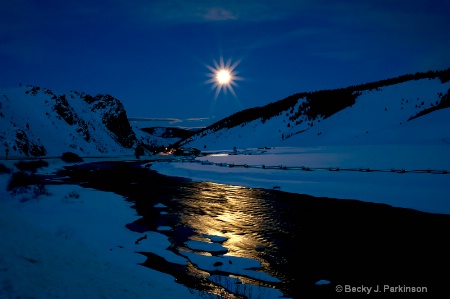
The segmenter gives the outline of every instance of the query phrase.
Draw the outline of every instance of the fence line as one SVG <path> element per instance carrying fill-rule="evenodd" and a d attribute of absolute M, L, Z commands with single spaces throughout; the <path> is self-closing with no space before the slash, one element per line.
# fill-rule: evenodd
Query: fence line
<path fill-rule="evenodd" d="M 161 159 L 144 159 L 141 161 L 154 162 L 176 162 L 199 163 L 203 165 L 210 165 L 222 167 L 237 168 L 245 168 L 268 169 L 290 170 L 309 171 L 333 171 L 337 172 L 342 171 L 365 172 L 374 172 L 397 173 L 401 174 L 408 173 L 449 174 L 447 170 L 423 169 L 416 170 L 394 169 L 382 169 L 360 168 L 351 168 L 329 167 L 317 167 L 297 166 L 275 165 L 269 165 L 261 164 L 253 165 L 245 164 L 223 163 L 211 162 L 207 160 L 203 161 L 197 160 L 194 158 L 165 158 Z M 108 159 L 108 156 L 85 156 L 84 158 L 103 158 Z M 25 160 L 33 160 L 42 159 L 42 157 L 30 157 Z M 24 160 L 23 158 L 18 158 L 14 157 L 7 160 Z M 59 157 L 45 157 L 44 159 L 55 158 L 61 158 Z M 127 155 L 122 155 L 122 157 L 126 157 Z M 128 155 L 130 158 L 134 155 Z"/>
<path fill-rule="evenodd" d="M 396 173 L 402 174 L 407 173 L 449 174 L 447 170 L 423 169 L 414 170 L 398 169 L 383 169 L 361 168 L 350 168 L 328 167 L 317 167 L 297 166 L 275 165 L 269 165 L 261 164 L 253 165 L 245 164 L 223 163 L 211 162 L 207 160 L 205 161 L 201 161 L 193 159 L 156 159 L 155 162 L 176 162 L 199 163 L 202 165 L 210 165 L 222 167 L 237 168 L 245 168 L 268 169 L 288 170 L 309 171 L 330 171 L 337 172 L 342 171 L 365 172 L 373 172 Z"/>

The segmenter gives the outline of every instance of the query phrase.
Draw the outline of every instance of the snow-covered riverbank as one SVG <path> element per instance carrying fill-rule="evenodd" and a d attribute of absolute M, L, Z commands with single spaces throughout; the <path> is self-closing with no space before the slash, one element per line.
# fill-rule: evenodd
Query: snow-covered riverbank
<path fill-rule="evenodd" d="M 372 146 L 344 146 L 291 148 L 253 149 L 238 150 L 238 155 L 228 151 L 218 151 L 211 155 L 196 158 L 204 163 L 190 163 L 186 162 L 172 163 L 162 162 L 152 163 L 151 168 L 165 175 L 187 177 L 197 181 L 208 181 L 257 188 L 279 189 L 283 191 L 323 197 L 360 200 L 369 202 L 384 203 L 397 207 L 404 207 L 432 213 L 450 214 L 450 174 L 443 174 L 450 171 L 449 145 L 384 145 Z M 231 165 L 243 165 L 300 167 L 304 166 L 314 170 L 310 171 L 269 168 L 228 167 Z M 340 168 L 342 171 L 329 171 L 329 168 Z M 427 173 L 426 170 L 438 170 L 438 173 Z M 361 171 L 344 171 L 344 169 L 361 169 Z M 423 173 L 409 172 L 414 170 L 425 170 Z M 390 172 L 390 170 L 404 170 L 407 172 Z M 223 163 L 222 167 L 216 164 Z M 208 161 L 215 165 L 209 165 Z"/>
<path fill-rule="evenodd" d="M 0 249 L 0 298 L 30 297 L 38 298 L 219 298 L 215 294 L 192 289 L 177 283 L 175 277 L 143 266 L 147 258 L 142 252 L 155 254 L 168 262 L 185 266 L 189 261 L 204 271 L 217 270 L 217 263 L 223 264 L 222 271 L 243 275 L 266 281 L 279 281 L 274 277 L 254 270 L 261 266 L 259 261 L 227 254 L 209 257 L 185 251 L 180 257 L 169 250 L 170 242 L 167 236 L 159 232 L 147 231 L 143 233 L 129 230 L 126 226 L 139 218 L 131 202 L 126 201 L 124 197 L 116 194 L 70 184 L 54 184 L 46 185 L 45 194 L 36 194 L 31 185 L 26 191 L 13 195 L 5 190 L 11 175 L 3 172 L 0 176 L 0 229 L 4 244 Z M 244 284 L 237 278 L 225 278 L 219 275 L 211 275 L 209 279 L 229 290 L 245 294 L 251 298 L 278 298 L 283 295 L 280 291 L 267 287 Z M 220 244 L 227 239 L 219 236 L 208 236 L 212 242 L 196 241 L 192 240 L 185 243 L 194 249 L 200 246 L 201 250 L 214 252 L 218 246 L 227 251 Z M 51 174 L 66 164 L 57 159 L 50 159 L 50 166 L 39 169 L 40 174 Z M 14 171 L 14 161 L 8 160 L 5 164 Z M 174 229 L 171 227 L 159 227 L 158 231 Z M 163 209 L 161 204 L 156 206 Z"/>
<path fill-rule="evenodd" d="M 31 191 L 13 196 L 6 189 L 10 174 L 0 174 L 0 228 L 3 244 L 0 248 L 0 298 L 28 297 L 42 298 L 200 298 L 206 294 L 191 290 L 175 282 L 174 277 L 139 265 L 145 261 L 146 257 L 135 252 L 142 251 L 153 252 L 173 262 L 182 264 L 197 259 L 195 255 L 187 254 L 186 259 L 170 253 L 166 249 L 170 243 L 165 235 L 155 232 L 138 242 L 144 234 L 128 230 L 125 225 L 139 218 L 130 203 L 117 194 L 95 190 L 74 185 L 50 185 L 46 187 L 49 194 L 35 197 Z M 328 171 L 327 167 L 340 168 L 427 170 L 450 170 L 450 156 L 446 154 L 446 146 L 420 146 L 412 147 L 398 146 L 372 147 L 329 147 L 253 149 L 220 152 L 196 159 L 204 163 L 174 162 L 151 162 L 150 168 L 162 174 L 185 177 L 198 181 L 207 181 L 258 188 L 279 189 L 283 191 L 327 197 L 377 202 L 434 213 L 450 214 L 450 174 L 346 171 Z M 217 162 L 237 165 L 300 166 L 323 169 L 313 171 L 217 166 Z M 38 171 L 48 175 L 65 164 L 58 159 L 49 160 L 50 166 Z M 2 161 L 7 166 L 13 170 L 15 161 Z M 206 270 L 212 259 L 207 259 L 201 266 Z M 281 294 L 273 291 L 268 298 L 276 298 Z"/>
<path fill-rule="evenodd" d="M 147 259 L 136 251 L 164 251 L 170 242 L 162 234 L 135 244 L 135 241 L 143 235 L 129 230 L 124 226 L 138 218 L 130 203 L 126 202 L 122 197 L 113 193 L 84 188 L 74 185 L 51 185 L 46 187 L 49 194 L 35 197 L 31 191 L 14 196 L 5 190 L 10 174 L 0 174 L 0 230 L 2 238 L 0 249 L 0 298 L 7 298 L 178 298 L 198 298 L 198 293 L 178 284 L 172 276 L 138 265 Z M 52 169 L 42 169 L 47 172 Z"/>

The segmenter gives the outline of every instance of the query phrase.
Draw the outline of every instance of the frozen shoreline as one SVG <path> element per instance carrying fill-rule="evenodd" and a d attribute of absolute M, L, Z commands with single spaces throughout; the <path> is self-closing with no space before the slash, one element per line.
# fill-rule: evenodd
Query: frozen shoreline
<path fill-rule="evenodd" d="M 228 255 L 202 258 L 197 254 L 185 252 L 181 257 L 168 250 L 170 242 L 167 236 L 159 232 L 148 231 L 141 233 L 129 230 L 126 226 L 141 217 L 124 197 L 111 192 L 101 191 L 76 185 L 45 185 L 49 194 L 34 196 L 32 190 L 13 196 L 5 190 L 10 174 L 0 174 L 0 223 L 0 231 L 6 243 L 0 249 L 0 297 L 5 298 L 30 297 L 37 298 L 144 298 L 148 297 L 161 298 L 219 298 L 214 294 L 193 289 L 177 283 L 174 276 L 143 266 L 147 258 L 141 252 L 156 254 L 171 263 L 186 265 L 190 260 L 205 271 L 217 268 L 212 266 L 216 261 L 233 261 L 234 267 L 227 269 L 232 272 L 263 276 L 264 273 L 248 270 L 249 267 L 258 268 L 258 261 Z M 212 274 L 211 279 L 227 285 L 233 285 L 236 290 L 253 293 L 252 298 L 277 298 L 283 294 L 275 289 L 239 283 L 239 279 L 224 280 Z M 50 166 L 38 170 L 39 174 L 49 174 L 66 164 L 56 159 L 49 162 Z M 217 244 L 213 242 L 201 242 L 202 250 L 213 251 Z M 10 168 L 16 161 L 8 161 Z M 265 293 L 263 297 L 257 297 L 259 292 Z M 214 240 L 219 236 L 209 236 Z M 275 279 L 266 275 L 266 279 Z"/>
<path fill-rule="evenodd" d="M 322 197 L 359 200 L 378 203 L 384 203 L 397 207 L 411 208 L 426 212 L 450 214 L 450 174 L 372 172 L 348 171 L 312 171 L 232 167 L 180 162 L 176 163 L 156 162 L 151 164 L 152 169 L 164 175 L 186 177 L 196 181 L 209 181 L 255 188 L 278 188 L 283 191 Z M 230 151 L 215 151 L 216 154 L 195 159 L 203 162 L 275 166 L 305 166 L 313 168 L 330 167 L 372 169 L 423 170 L 430 169 L 450 171 L 450 157 L 447 153 L 450 146 L 430 146 L 380 145 L 378 146 L 344 146 L 297 148 L 278 148 L 265 150 L 261 155 L 261 149 L 252 149 L 240 150 L 246 154 L 229 155 Z"/>
<path fill-rule="evenodd" d="M 147 259 L 136 251 L 164 251 L 170 243 L 163 234 L 158 238 L 151 238 L 137 245 L 134 241 L 143 235 L 129 230 L 124 226 L 138 218 L 131 206 L 123 197 L 113 193 L 84 188 L 76 185 L 47 185 L 50 195 L 44 195 L 34 198 L 30 192 L 12 197 L 6 190 L 9 174 L 0 174 L 0 229 L 3 241 L 0 247 L 0 298 L 7 298 L 104 298 L 145 298 L 151 296 L 162 298 L 197 298 L 197 291 L 193 291 L 175 282 L 174 277 L 139 265 Z M 64 164 L 56 161 L 50 168 L 43 168 L 43 172 L 51 171 L 53 167 Z M 78 197 L 69 195 L 75 193 Z"/>
<path fill-rule="evenodd" d="M 144 241 L 134 244 L 143 235 L 127 230 L 125 224 L 130 223 L 138 217 L 123 197 L 110 192 L 104 192 L 73 185 L 51 185 L 47 187 L 51 195 L 32 198 L 30 193 L 12 197 L 6 190 L 9 174 L 0 174 L 0 229 L 4 240 L 9 240 L 0 249 L 0 295 L 7 298 L 14 298 L 18 296 L 41 298 L 57 297 L 70 298 L 98 298 L 102 296 L 110 298 L 142 298 L 151 295 L 161 298 L 199 298 L 199 293 L 176 283 L 173 277 L 139 265 L 145 261 L 145 257 L 135 252 L 140 251 L 155 252 L 174 262 L 184 263 L 183 257 L 169 255 L 165 252 L 169 242 L 163 234 L 156 233 Z M 150 168 L 164 175 L 186 177 L 196 181 L 207 181 L 256 188 L 265 188 L 316 196 L 378 202 L 433 213 L 450 214 L 450 174 L 357 172 L 333 171 L 312 171 L 226 167 L 179 162 L 151 162 Z M 249 149 L 236 155 L 221 155 L 198 157 L 197 160 L 218 163 L 253 164 L 320 167 L 353 167 L 421 169 L 450 169 L 450 157 L 445 154 L 448 147 L 409 147 L 406 153 L 404 147 L 379 147 L 371 148 L 327 148 L 323 147 L 267 149 L 264 153 L 255 154 L 257 149 Z M 48 167 L 38 171 L 42 174 L 49 174 L 66 164 L 59 159 L 52 159 Z M 101 159 L 85 159 L 85 163 L 103 160 L 127 160 L 131 158 L 118 157 Z M 3 161 L 10 169 L 16 161 Z M 67 196 L 72 192 L 79 195 L 79 199 Z M 415 159 L 411 157 L 426 157 L 426 159 Z"/>

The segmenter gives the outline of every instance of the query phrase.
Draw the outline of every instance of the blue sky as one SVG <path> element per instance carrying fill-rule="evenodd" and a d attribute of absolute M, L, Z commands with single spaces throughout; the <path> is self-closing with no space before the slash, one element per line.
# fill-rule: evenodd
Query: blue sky
<path fill-rule="evenodd" d="M 273 102 L 298 92 L 345 87 L 422 71 L 446 69 L 450 67 L 450 2 L 445 0 L 358 0 L 303 0 L 193 1 L 157 0 L 153 1 L 45 0 L 0 0 L 0 88 L 16 87 L 19 83 L 36 85 L 48 88 L 55 92 L 65 93 L 70 90 L 83 91 L 90 94 L 110 94 L 123 102 L 129 117 L 157 119 L 163 124 L 166 117 L 175 125 L 207 125 L 240 110 Z M 221 58 L 239 63 L 234 70 L 242 80 L 235 80 L 234 92 L 221 93 L 216 97 L 211 84 L 205 83 L 211 71 L 207 69 Z"/>

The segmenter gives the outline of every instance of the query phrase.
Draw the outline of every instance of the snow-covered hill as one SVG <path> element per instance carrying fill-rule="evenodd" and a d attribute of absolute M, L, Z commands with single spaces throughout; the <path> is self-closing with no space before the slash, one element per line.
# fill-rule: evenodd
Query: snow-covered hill
<path fill-rule="evenodd" d="M 7 90 L 0 91 L 0 156 L 23 157 L 59 156 L 68 151 L 84 156 L 111 155 L 133 155 L 136 149 L 151 149 L 165 147 L 171 144 L 177 147 L 191 147 L 203 150 L 223 150 L 237 148 L 251 148 L 293 146 L 378 144 L 450 144 L 450 101 L 449 97 L 450 83 L 450 69 L 442 71 L 420 73 L 339 89 L 296 94 L 262 107 L 251 108 L 239 112 L 195 133 L 175 128 L 143 128 L 131 126 L 122 103 L 110 95 L 92 96 L 74 91 L 58 95 L 47 89 L 29 85 Z"/>
<path fill-rule="evenodd" d="M 249 109 L 238 113 L 201 131 L 180 143 L 181 146 L 194 147 L 205 150 L 264 147 L 354 144 L 390 144 L 394 143 L 405 144 L 433 144 L 450 143 L 450 104 L 449 93 L 450 87 L 449 70 L 406 76 L 358 86 L 352 86 L 344 89 L 297 94 L 266 106 Z"/>
<path fill-rule="evenodd" d="M 109 95 L 98 95 L 94 97 L 83 93 L 72 91 L 67 94 L 57 95 L 49 89 L 28 85 L 13 89 L 0 91 L 0 152 L 1 156 L 18 157 L 28 156 L 32 157 L 51 156 L 59 156 L 64 152 L 70 151 L 82 156 L 103 155 L 113 155 L 134 154 L 135 148 L 140 146 L 142 142 L 142 136 L 136 136 L 128 121 L 125 109 L 120 101 Z"/>

